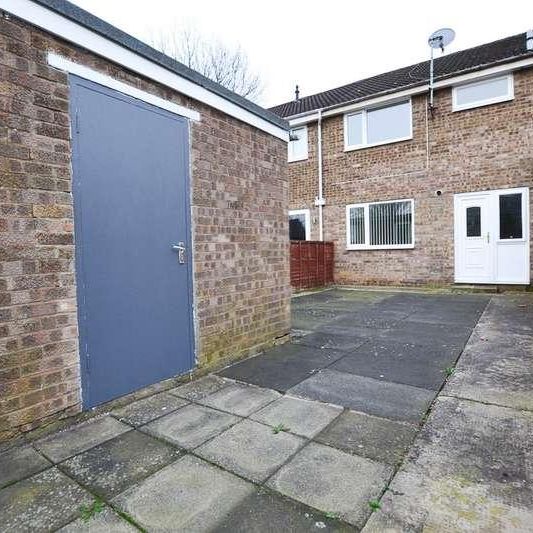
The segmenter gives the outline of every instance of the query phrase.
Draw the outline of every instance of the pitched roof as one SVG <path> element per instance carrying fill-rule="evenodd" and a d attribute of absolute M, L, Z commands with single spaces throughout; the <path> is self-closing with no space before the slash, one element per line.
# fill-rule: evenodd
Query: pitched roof
<path fill-rule="evenodd" d="M 283 129 L 288 129 L 287 123 L 276 114 L 235 93 L 146 44 L 103 20 L 66 0 L 33 0 L 37 3 L 95 32 L 133 52 L 198 85 L 267 121 Z"/>
<path fill-rule="evenodd" d="M 270 110 L 282 117 L 288 117 L 315 110 L 363 100 L 380 95 L 395 92 L 427 83 L 429 76 L 429 60 L 358 81 L 339 87 L 272 107 Z M 510 37 L 443 56 L 435 59 L 434 66 L 435 79 L 438 80 L 508 62 L 528 56 L 533 56 L 533 50 L 526 50 L 526 32 Z"/>

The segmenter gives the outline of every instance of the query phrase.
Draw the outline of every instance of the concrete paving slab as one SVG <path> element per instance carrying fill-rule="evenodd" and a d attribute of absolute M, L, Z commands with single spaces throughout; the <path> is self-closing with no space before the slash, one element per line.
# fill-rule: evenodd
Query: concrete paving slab
<path fill-rule="evenodd" d="M 91 489 L 91 491 L 107 498 L 119 493 L 128 487 L 165 466 L 179 457 L 181 453 L 173 447 L 165 444 L 143 433 L 133 430 L 78 455 L 61 464 L 61 468 L 70 476 Z"/>
<path fill-rule="evenodd" d="M 370 377 L 378 380 L 404 384 L 438 391 L 447 377 L 446 369 L 452 366 L 460 354 L 460 349 L 452 347 L 443 348 L 427 345 L 423 346 L 380 339 L 368 342 L 352 351 L 352 352 L 329 367 L 334 370 Z"/>
<path fill-rule="evenodd" d="M 198 455 L 227 469 L 241 476 L 256 482 L 262 482 L 276 470 L 305 443 L 304 439 L 285 432 L 274 433 L 272 428 L 250 420 L 244 420 L 195 450 Z"/>
<path fill-rule="evenodd" d="M 213 530 L 214 533 L 254 533 L 277 532 L 308 533 L 313 531 L 334 532 L 344 533 L 353 532 L 353 527 L 337 519 L 327 518 L 325 514 L 293 501 L 269 490 L 261 487 L 235 507 L 231 511 Z"/>
<path fill-rule="evenodd" d="M 307 378 L 318 370 L 327 366 L 346 354 L 341 351 L 327 348 L 321 349 L 304 345 L 287 343 L 280 346 L 275 347 L 257 356 L 253 357 L 224 369 L 220 374 L 227 377 L 259 386 L 283 392 Z"/>
<path fill-rule="evenodd" d="M 354 410 L 381 417 L 414 423 L 418 423 L 424 415 L 431 402 L 435 396 L 437 392 L 401 384 L 382 382 L 371 378 L 325 369 L 289 390 L 289 394 L 343 406 Z"/>
<path fill-rule="evenodd" d="M 344 324 L 338 324 L 335 322 L 331 322 L 327 324 L 317 326 L 314 331 L 335 335 L 347 335 L 370 339 L 381 338 L 387 334 L 388 330 L 376 328 L 357 326 L 348 327 Z"/>
<path fill-rule="evenodd" d="M 93 501 L 92 496 L 77 484 L 54 467 L 0 490 L 0 510 L 1 520 L 0 529 L 5 532 L 21 532 L 52 531 L 71 521 L 78 516 L 80 505 L 89 504 Z"/>
<path fill-rule="evenodd" d="M 290 340 L 294 344 L 300 344 L 321 349 L 330 349 L 350 352 L 368 341 L 368 338 L 355 336 L 320 332 L 319 331 L 303 336 L 298 336 Z"/>
<path fill-rule="evenodd" d="M 209 375 L 169 390 L 169 393 L 191 401 L 196 401 L 225 387 L 232 382 L 213 374 Z"/>
<path fill-rule="evenodd" d="M 319 309 L 313 306 L 298 309 L 291 313 L 292 321 L 292 327 L 305 330 L 314 330 L 317 326 L 326 324 L 344 315 L 344 311 L 339 311 L 334 308 L 329 309 L 325 308 Z"/>
<path fill-rule="evenodd" d="M 353 313 L 348 313 L 332 322 L 332 324 L 346 326 L 347 334 L 352 327 L 365 327 L 379 329 L 387 329 L 395 326 L 410 314 L 405 311 L 387 309 L 385 305 L 380 309 L 373 309 L 373 308 L 361 310 Z"/>
<path fill-rule="evenodd" d="M 423 345 L 428 345 L 441 348 L 459 348 L 462 350 L 472 332 L 472 327 L 458 325 L 452 327 L 448 324 L 438 324 L 405 320 L 399 323 L 396 327 L 386 330 L 381 337 L 392 341 Z"/>
<path fill-rule="evenodd" d="M 213 530 L 219 522 L 225 519 L 239 503 L 252 494 L 255 489 L 253 485 L 231 474 L 192 456 L 185 456 L 119 496 L 113 501 L 117 506 L 129 515 L 140 525 L 148 531 L 168 531 L 207 532 Z"/>
<path fill-rule="evenodd" d="M 400 530 L 405 531 L 529 531 L 533 522 L 533 487 L 530 481 L 533 475 L 531 444 L 533 433 L 533 413 L 458 399 L 440 397 L 400 472 L 396 475 L 382 501 L 382 509 L 372 517 L 364 531 Z"/>
<path fill-rule="evenodd" d="M 533 486 L 528 481 L 533 477 L 533 453 L 531 445 L 533 437 L 533 413 L 459 399 L 440 396 L 435 402 L 431 415 L 419 434 L 412 449 L 405 469 L 410 472 L 422 473 L 433 476 L 453 476 L 474 483 L 490 483 L 494 494 L 499 493 L 502 498 L 509 498 L 511 504 L 523 497 L 533 505 Z"/>
<path fill-rule="evenodd" d="M 51 460 L 57 463 L 91 448 L 117 436 L 131 430 L 131 428 L 110 416 L 103 416 L 79 424 L 35 442 L 34 446 Z"/>
<path fill-rule="evenodd" d="M 78 519 L 59 530 L 60 533 L 74 533 L 78 532 L 103 533 L 132 533 L 139 530 L 116 514 L 110 507 L 106 506 L 101 512 L 88 520 Z"/>
<path fill-rule="evenodd" d="M 231 366 L 221 371 L 221 375 L 258 386 L 284 392 L 310 376 L 318 370 L 313 362 L 297 361 L 292 360 L 288 361 L 281 358 L 272 358 L 264 354 L 262 354 Z"/>
<path fill-rule="evenodd" d="M 318 442 L 377 461 L 394 466 L 401 461 L 412 442 L 418 430 L 417 426 L 406 423 L 394 421 L 353 411 L 346 411 L 315 438 Z"/>
<path fill-rule="evenodd" d="M 492 495 L 490 485 L 480 483 L 473 484 L 465 480 L 448 476 L 431 478 L 405 472 L 401 472 L 395 476 L 390 488 L 381 499 L 381 509 L 372 514 L 362 531 L 366 533 L 421 532 L 446 532 L 493 533 L 510 532 L 523 533 L 531 531 L 533 516 L 531 509 L 520 504 L 510 505 Z"/>
<path fill-rule="evenodd" d="M 443 394 L 449 396 L 453 396 L 520 409 L 533 410 L 533 336 L 529 336 L 517 334 L 502 334 L 496 335 L 487 333 L 472 336 L 453 374 L 445 386 Z"/>
<path fill-rule="evenodd" d="M 193 449 L 219 434 L 242 419 L 234 415 L 199 405 L 191 404 L 177 411 L 155 421 L 143 427 L 142 430 L 150 434 L 168 441 L 186 449 Z"/>
<path fill-rule="evenodd" d="M 271 488 L 283 494 L 324 512 L 338 513 L 342 519 L 360 528 L 370 513 L 369 501 L 378 497 L 385 486 L 392 471 L 389 467 L 364 458 L 348 454 L 330 447 L 314 443 L 310 443 L 266 483 Z"/>
<path fill-rule="evenodd" d="M 199 400 L 199 403 L 240 416 L 247 416 L 281 396 L 276 392 L 271 390 L 234 382 L 226 387 Z"/>
<path fill-rule="evenodd" d="M 112 414 L 116 417 L 125 422 L 136 427 L 147 423 L 172 412 L 188 404 L 188 401 L 164 392 L 133 402 L 121 408 L 113 410 Z"/>
<path fill-rule="evenodd" d="M 268 405 L 259 411 L 250 416 L 252 419 L 274 427 L 282 424 L 292 433 L 309 438 L 313 437 L 323 429 L 342 413 L 342 407 L 322 403 L 310 400 L 291 397 L 287 396 L 283 397 Z"/>
<path fill-rule="evenodd" d="M 10 449 L 0 454 L 0 488 L 19 480 L 23 479 L 52 466 L 53 465 L 29 445 Z"/>

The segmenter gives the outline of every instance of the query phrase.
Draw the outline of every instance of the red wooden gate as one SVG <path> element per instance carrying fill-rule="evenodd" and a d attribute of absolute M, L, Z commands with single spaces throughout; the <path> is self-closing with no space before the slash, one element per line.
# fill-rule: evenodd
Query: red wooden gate
<path fill-rule="evenodd" d="M 311 288 L 324 286 L 333 283 L 333 267 L 334 251 L 333 242 L 311 241 L 290 241 L 290 269 L 291 285 L 297 289 Z"/>

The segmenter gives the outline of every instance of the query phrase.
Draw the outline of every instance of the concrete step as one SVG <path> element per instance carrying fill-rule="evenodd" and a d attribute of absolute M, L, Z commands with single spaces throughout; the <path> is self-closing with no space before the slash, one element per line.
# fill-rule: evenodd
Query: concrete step
<path fill-rule="evenodd" d="M 524 292 L 533 290 L 531 285 L 502 285 L 494 284 L 496 285 L 486 284 L 456 284 L 451 287 L 451 292 L 464 293 L 480 293 L 493 294 L 507 292 Z"/>

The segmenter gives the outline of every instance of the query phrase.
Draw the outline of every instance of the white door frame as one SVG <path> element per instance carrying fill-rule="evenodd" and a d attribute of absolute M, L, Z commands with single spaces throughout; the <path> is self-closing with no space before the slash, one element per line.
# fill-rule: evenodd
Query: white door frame
<path fill-rule="evenodd" d="M 485 283 L 516 284 L 521 285 L 530 283 L 530 230 L 529 195 L 529 187 L 478 191 L 470 193 L 454 194 L 454 231 L 455 283 Z M 463 216 L 459 216 L 463 200 L 485 197 L 488 201 L 490 214 L 487 221 L 488 225 L 488 235 L 490 246 L 490 259 L 491 263 L 489 266 L 492 276 L 490 280 L 474 280 L 461 277 L 461 264 L 462 254 L 460 248 L 463 244 L 465 228 Z M 522 239 L 500 239 L 499 216 L 499 199 L 501 195 L 522 193 Z M 521 244 L 524 251 L 522 259 L 524 262 L 523 267 L 524 277 L 519 280 L 506 277 L 499 267 L 499 259 L 503 259 L 500 254 L 504 253 L 507 246 L 516 246 Z"/>

